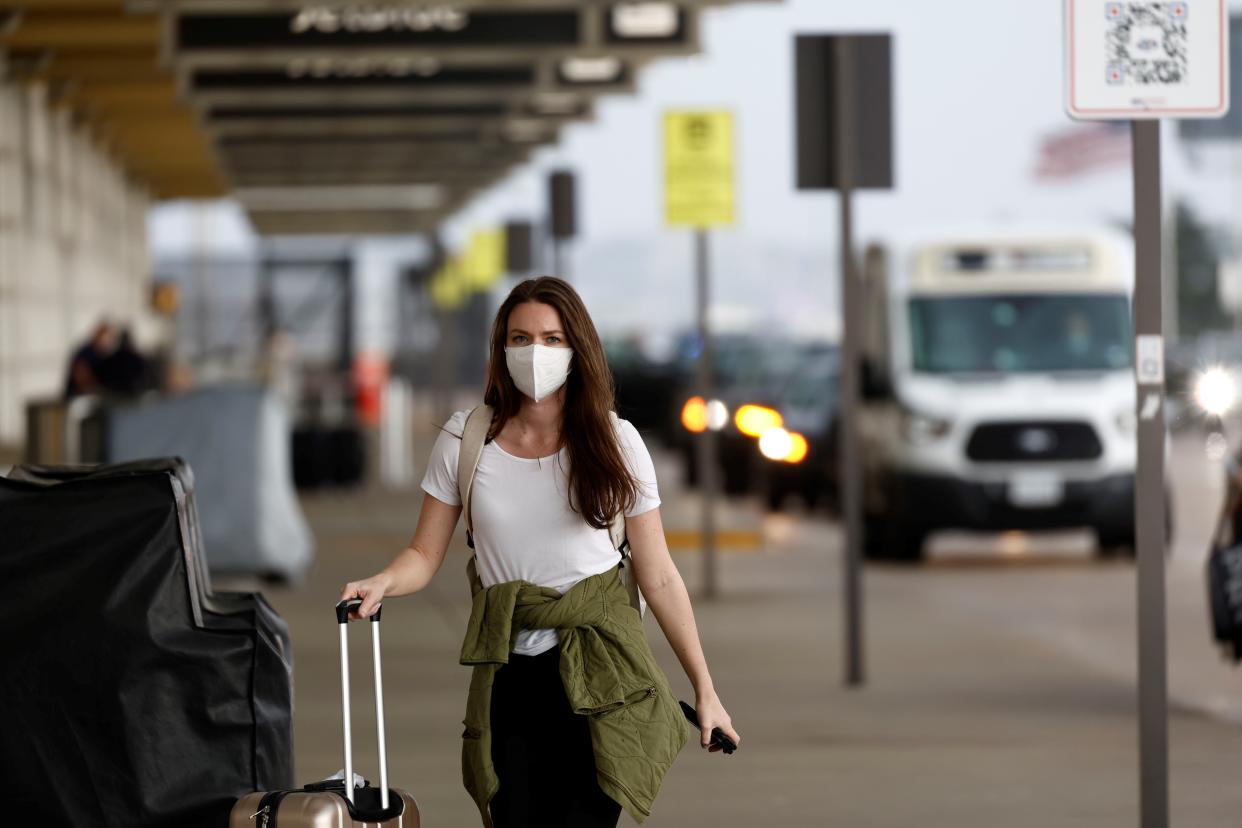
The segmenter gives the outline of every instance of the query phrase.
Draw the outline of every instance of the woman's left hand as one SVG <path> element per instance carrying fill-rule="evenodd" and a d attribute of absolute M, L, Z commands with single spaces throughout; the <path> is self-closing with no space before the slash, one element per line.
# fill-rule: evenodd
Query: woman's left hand
<path fill-rule="evenodd" d="M 701 726 L 700 733 L 700 742 L 702 747 L 714 753 L 723 749 L 719 745 L 711 743 L 711 734 L 714 728 L 718 728 L 736 744 L 740 746 L 741 738 L 733 726 L 729 715 L 714 692 L 696 695 L 696 712 Z"/>

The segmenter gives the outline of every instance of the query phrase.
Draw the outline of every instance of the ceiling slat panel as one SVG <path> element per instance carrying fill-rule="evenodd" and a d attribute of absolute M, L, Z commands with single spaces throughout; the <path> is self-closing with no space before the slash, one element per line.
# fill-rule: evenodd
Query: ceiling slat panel
<path fill-rule="evenodd" d="M 305 2 L 301 0 L 25 0 L 16 4 L 24 13 L 1 44 L 32 79 L 50 83 L 60 104 L 76 109 L 131 171 L 161 197 L 216 195 L 226 182 L 239 189 L 260 232 L 392 232 L 433 226 L 530 157 L 534 148 L 557 140 L 563 124 L 593 117 L 595 99 L 634 92 L 638 70 L 655 59 L 698 52 L 700 9 L 736 0 L 674 0 L 637 27 L 627 27 L 613 0 L 458 0 L 449 4 Z M 254 202 L 254 187 L 286 196 L 352 186 L 376 195 L 385 187 L 438 186 L 446 195 L 416 210 L 367 207 L 366 197 L 344 199 L 350 209 L 277 209 Z"/>

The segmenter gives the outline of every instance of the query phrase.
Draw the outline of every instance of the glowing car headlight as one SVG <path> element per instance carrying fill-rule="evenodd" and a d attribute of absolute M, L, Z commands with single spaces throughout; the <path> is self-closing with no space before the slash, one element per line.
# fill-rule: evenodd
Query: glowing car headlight
<path fill-rule="evenodd" d="M 683 427 L 692 432 L 697 433 L 706 430 L 708 418 L 706 401 L 702 397 L 696 396 L 687 400 L 683 406 L 680 419 Z"/>
<path fill-rule="evenodd" d="M 1222 368 L 1210 368 L 1201 374 L 1196 380 L 1193 391 L 1193 396 L 1196 403 L 1204 412 L 1214 416 L 1221 416 L 1228 412 L 1237 402 L 1237 387 L 1231 374 Z"/>
<path fill-rule="evenodd" d="M 801 462 L 807 456 L 809 449 L 808 442 L 804 436 L 796 432 L 792 432 L 780 427 L 773 427 L 766 430 L 759 438 L 758 444 L 760 452 L 767 458 L 774 461 L 781 461 L 794 464 Z"/>
<path fill-rule="evenodd" d="M 720 400 L 705 401 L 702 397 L 696 396 L 686 400 L 681 413 L 681 424 L 689 431 L 697 433 L 710 429 L 714 431 L 721 431 L 729 421 L 729 414 L 727 406 Z"/>
<path fill-rule="evenodd" d="M 768 430 L 775 427 L 781 427 L 783 423 L 782 415 L 776 410 L 763 406 L 752 404 L 748 404 L 740 407 L 735 414 L 734 421 L 738 431 L 747 436 L 758 437 Z"/>
<path fill-rule="evenodd" d="M 707 427 L 713 431 L 722 431 L 729 422 L 729 412 L 727 406 L 721 400 L 713 399 L 708 402 L 706 408 L 706 417 Z"/>

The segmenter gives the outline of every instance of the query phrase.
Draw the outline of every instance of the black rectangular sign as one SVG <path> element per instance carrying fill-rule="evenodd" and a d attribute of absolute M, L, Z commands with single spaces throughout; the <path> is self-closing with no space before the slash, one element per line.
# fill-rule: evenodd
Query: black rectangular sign
<path fill-rule="evenodd" d="M 893 110 L 891 36 L 883 35 L 799 35 L 796 39 L 796 96 L 797 188 L 802 189 L 835 189 L 837 185 L 837 145 L 836 44 L 848 38 L 852 44 L 855 111 L 854 115 L 856 156 L 853 166 L 853 186 L 858 188 L 887 189 L 893 187 Z"/>

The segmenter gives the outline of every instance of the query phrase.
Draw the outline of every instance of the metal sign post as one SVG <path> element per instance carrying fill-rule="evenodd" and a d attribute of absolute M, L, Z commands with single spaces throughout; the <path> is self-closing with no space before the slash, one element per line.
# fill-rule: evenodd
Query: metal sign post
<path fill-rule="evenodd" d="M 844 683 L 853 688 L 865 683 L 864 608 L 861 557 L 863 542 L 862 472 L 858 414 L 860 404 L 862 289 L 854 251 L 853 224 L 853 194 L 859 188 L 888 188 L 892 187 L 891 36 L 882 35 L 798 35 L 796 43 L 796 80 L 798 164 L 797 186 L 801 189 L 835 189 L 838 193 L 840 228 L 839 234 L 842 367 L 840 376 L 839 485 L 843 534 L 842 563 L 844 655 Z"/>
<path fill-rule="evenodd" d="M 734 216 L 733 169 L 733 125 L 731 113 L 718 111 L 667 112 L 664 121 L 666 222 L 674 226 L 689 226 L 694 228 L 697 319 L 701 349 L 697 364 L 697 386 L 707 406 L 706 428 L 696 436 L 696 469 L 702 494 L 701 540 L 703 560 L 703 598 L 715 598 L 718 591 L 715 512 L 720 490 L 717 438 L 719 404 L 715 402 L 713 349 L 709 315 L 710 301 L 709 226 L 732 224 Z"/>
<path fill-rule="evenodd" d="M 720 492 L 717 431 L 712 427 L 710 407 L 707 428 L 697 436 L 695 463 L 702 494 L 701 533 L 702 567 L 702 594 L 705 599 L 715 599 L 718 589 L 715 511 Z M 709 236 L 707 229 L 698 226 L 695 230 L 696 313 L 701 350 L 697 365 L 697 384 L 704 400 L 710 401 L 715 398 L 714 379 L 714 353 L 709 321 L 710 290 Z"/>
<path fill-rule="evenodd" d="M 529 221 L 521 220 L 511 220 L 505 224 L 504 230 L 505 272 L 514 275 L 524 275 L 530 273 L 534 268 L 534 261 L 533 226 Z"/>
<path fill-rule="evenodd" d="M 1066 109 L 1071 118 L 1095 120 L 1128 120 L 1132 121 L 1135 266 L 1133 313 L 1135 336 L 1137 463 L 1134 506 L 1137 565 L 1137 629 L 1140 828 L 1166 828 L 1169 824 L 1167 651 L 1165 582 L 1164 401 L 1162 270 L 1162 211 L 1160 169 L 1160 118 L 1219 118 L 1229 110 L 1228 10 L 1225 0 L 1149 3 L 1099 3 L 1065 0 Z"/>
<path fill-rule="evenodd" d="M 839 197 L 840 294 L 843 318 L 847 322 L 842 326 L 841 415 L 840 431 L 841 505 L 845 543 L 843 566 L 845 633 L 845 684 L 859 687 L 865 680 L 863 653 L 863 616 L 861 579 L 862 513 L 858 423 L 860 342 L 856 322 L 860 317 L 861 307 L 853 247 L 853 204 L 854 175 L 851 162 L 855 155 L 856 110 L 853 47 L 849 38 L 838 38 L 835 43 L 837 126 L 837 186 Z"/>
<path fill-rule="evenodd" d="M 553 237 L 552 242 L 552 273 L 558 277 L 566 281 L 570 281 L 569 275 L 566 272 L 564 266 L 564 248 L 562 240 L 558 237 Z"/>
<path fill-rule="evenodd" d="M 1168 767 L 1166 629 L 1164 554 L 1165 546 L 1164 452 L 1165 428 L 1162 400 L 1164 395 L 1161 277 L 1160 121 L 1133 121 L 1134 222 L 1136 262 L 1133 313 L 1136 338 L 1137 419 L 1138 463 L 1135 495 L 1138 578 L 1138 622 L 1140 792 L 1142 828 L 1164 828 L 1169 822 Z"/>
<path fill-rule="evenodd" d="M 570 275 L 567 271 L 563 244 L 577 234 L 576 188 L 574 172 L 566 170 L 559 170 L 551 173 L 548 179 L 549 193 L 549 225 L 552 247 L 552 275 L 567 281 L 571 281 Z"/>

